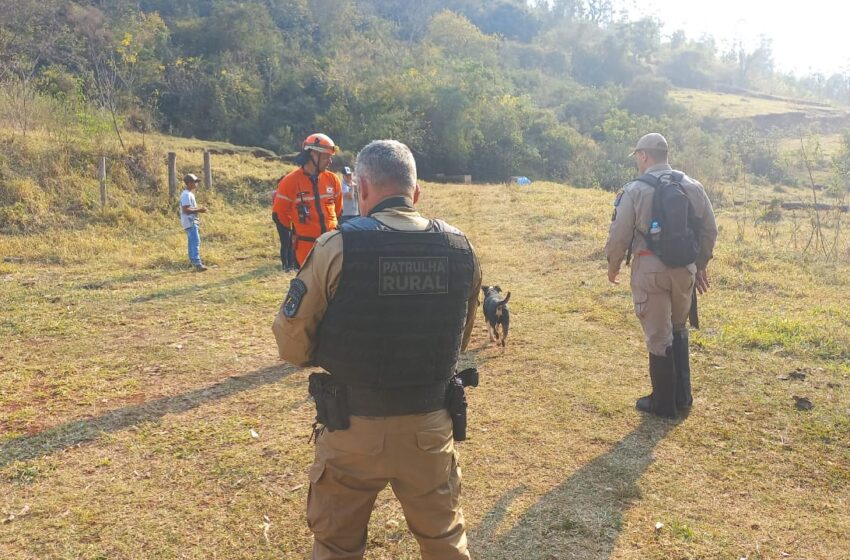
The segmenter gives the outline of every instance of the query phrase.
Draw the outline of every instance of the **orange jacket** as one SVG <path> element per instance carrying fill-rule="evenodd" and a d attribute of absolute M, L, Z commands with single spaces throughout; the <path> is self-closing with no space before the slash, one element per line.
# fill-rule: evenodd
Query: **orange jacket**
<path fill-rule="evenodd" d="M 299 168 L 291 172 L 280 180 L 276 191 L 273 209 L 283 227 L 294 225 L 296 237 L 296 258 L 299 264 L 303 263 L 315 243 L 315 239 L 325 232 L 336 228 L 343 208 L 341 183 L 337 175 L 326 170 L 320 174 L 315 186 L 303 169 Z M 306 208 L 306 221 L 302 223 L 298 206 Z"/>

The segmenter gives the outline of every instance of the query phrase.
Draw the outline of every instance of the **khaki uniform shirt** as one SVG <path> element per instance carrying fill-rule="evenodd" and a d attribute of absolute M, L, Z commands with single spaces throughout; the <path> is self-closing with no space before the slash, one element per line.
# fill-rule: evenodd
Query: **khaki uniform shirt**
<path fill-rule="evenodd" d="M 618 271 L 630 245 L 633 255 L 648 248 L 643 235 L 648 235 L 649 224 L 651 220 L 654 191 L 654 187 L 636 179 L 626 184 L 617 197 L 615 204 L 615 214 L 609 229 L 609 234 L 605 249 L 609 271 Z M 700 230 L 695 232 L 700 240 L 700 250 L 695 262 L 697 269 L 704 270 L 712 257 L 718 231 L 712 206 L 701 183 L 685 175 L 682 181 L 682 188 L 693 206 Z M 669 164 L 655 164 L 645 171 L 657 176 L 673 170 Z"/>
<path fill-rule="evenodd" d="M 317 333 L 319 325 L 338 287 L 343 263 L 343 240 L 341 231 L 333 231 L 322 234 L 297 276 L 307 287 L 294 317 L 285 317 L 282 307 L 274 320 L 273 329 L 281 359 L 299 366 L 314 366 L 314 356 L 317 343 Z M 398 207 L 385 209 L 372 215 L 390 228 L 406 231 L 421 231 L 428 228 L 430 221 L 411 208 Z M 481 285 L 481 269 L 475 257 L 474 275 L 468 305 L 461 350 L 466 350 L 472 331 Z"/>

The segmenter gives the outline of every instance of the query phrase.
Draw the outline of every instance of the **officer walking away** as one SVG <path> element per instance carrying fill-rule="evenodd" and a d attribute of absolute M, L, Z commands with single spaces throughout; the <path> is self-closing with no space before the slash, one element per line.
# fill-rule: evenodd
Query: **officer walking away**
<path fill-rule="evenodd" d="M 325 426 L 316 430 L 315 460 L 309 471 L 308 524 L 314 534 L 313 560 L 363 558 L 367 540 L 367 526 L 376 496 L 389 483 L 402 506 L 409 527 L 425 560 L 469 559 L 465 524 L 459 501 L 461 474 L 453 441 L 452 417 L 446 407 L 460 352 L 469 343 L 482 279 L 477 259 L 464 233 L 440 220 L 423 218 L 414 208 L 420 194 L 414 157 L 406 145 L 390 139 L 370 142 L 357 156 L 355 171 L 361 215 L 346 222 L 336 231 L 323 234 L 292 284 L 273 326 L 281 358 L 296 365 L 318 365 L 328 372 L 310 375 L 310 391 L 316 400 L 317 420 Z"/>
<path fill-rule="evenodd" d="M 695 300 L 694 287 L 701 295 L 709 289 L 707 269 L 717 237 L 717 228 L 712 207 L 702 184 L 668 165 L 668 143 L 660 133 L 651 133 L 640 138 L 630 156 L 635 158 L 640 177 L 626 184 L 617 196 L 605 252 L 608 262 L 608 280 L 617 285 L 621 263 L 632 256 L 631 285 L 635 312 L 643 329 L 649 354 L 649 365 L 652 393 L 637 400 L 636 408 L 641 411 L 673 419 L 679 412 L 690 408 L 692 402 L 689 359 L 687 318 Z"/>
<path fill-rule="evenodd" d="M 342 181 L 343 205 L 343 211 L 339 221 L 341 224 L 351 218 L 359 215 L 358 201 L 356 195 L 351 167 L 345 166 L 342 171 L 343 178 Z"/>
<path fill-rule="evenodd" d="M 295 161 L 300 167 L 286 175 L 278 184 L 273 209 L 282 225 L 294 225 L 295 243 L 295 255 L 298 266 L 302 265 L 318 237 L 324 233 L 336 229 L 343 207 L 341 185 L 337 175 L 327 170 L 333 156 L 339 149 L 328 135 L 316 133 L 307 137 L 303 143 L 301 152 Z"/>
<path fill-rule="evenodd" d="M 277 199 L 277 191 L 272 192 L 272 203 L 273 209 L 272 214 L 272 218 L 279 236 L 280 242 L 280 258 L 283 271 L 288 272 L 298 269 L 297 263 L 295 259 L 293 240 L 293 227 L 291 223 L 283 224 L 277 212 L 274 210 Z"/>
<path fill-rule="evenodd" d="M 196 200 L 194 192 L 201 180 L 194 174 L 190 173 L 185 175 L 183 179 L 185 187 L 180 197 L 180 216 L 181 224 L 187 235 L 188 243 L 188 253 L 189 261 L 196 271 L 201 272 L 206 271 L 207 267 L 203 265 L 200 256 L 200 237 L 199 233 L 200 219 L 199 214 L 207 212 L 207 208 L 202 206 L 198 206 Z"/>

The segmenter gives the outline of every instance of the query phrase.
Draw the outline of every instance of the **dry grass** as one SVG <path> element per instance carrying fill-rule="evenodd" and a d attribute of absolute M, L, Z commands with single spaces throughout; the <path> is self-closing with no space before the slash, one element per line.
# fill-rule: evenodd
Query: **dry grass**
<path fill-rule="evenodd" d="M 704 116 L 712 116 L 727 119 L 747 118 L 756 116 L 800 112 L 812 115 L 840 115 L 844 112 L 838 108 L 819 105 L 787 99 L 753 97 L 748 95 L 689 89 L 681 89 L 670 90 L 670 97 L 675 101 L 683 105 L 696 114 Z"/>
<path fill-rule="evenodd" d="M 513 330 L 505 354 L 488 344 L 485 326 L 479 325 L 463 363 L 478 365 L 483 383 L 470 394 L 470 440 L 460 445 L 464 472 L 464 506 L 476 559 L 848 558 L 850 459 L 850 313 L 846 305 L 850 254 L 828 263 L 795 250 L 784 236 L 771 243 L 753 222 L 736 242 L 739 216 L 720 209 L 721 237 L 712 272 L 715 289 L 700 301 L 704 329 L 692 335 L 695 407 L 689 418 L 677 423 L 643 417 L 633 409 L 634 399 L 647 391 L 646 356 L 626 286 L 608 286 L 601 255 L 611 206 L 611 194 L 539 182 L 530 187 L 426 185 L 421 208 L 466 230 L 479 252 L 486 280 L 512 291 Z M 0 239 L 0 255 L 22 256 L 24 263 L 0 263 L 0 494 L 0 559 L 307 558 L 311 541 L 304 517 L 312 405 L 306 401 L 306 371 L 278 363 L 269 325 L 291 277 L 278 271 L 275 235 L 266 206 L 226 205 L 227 193 L 218 193 L 202 230 L 202 254 L 218 267 L 200 275 L 184 269 L 185 239 L 175 220 L 150 217 L 131 230 L 98 226 Z M 410 559 L 418 556 L 397 503 L 385 492 L 373 512 L 367 559 Z M 222 173 L 236 186 L 242 175 L 273 177 L 272 169 L 258 172 L 248 160 Z M 810 397 L 814 410 L 796 411 L 792 395 Z M 779 379 L 794 371 L 805 372 L 805 379 Z"/>
<path fill-rule="evenodd" d="M 843 147 L 842 138 L 841 134 L 834 133 L 820 135 L 814 138 L 804 138 L 803 140 L 807 151 L 811 158 L 812 152 L 819 152 L 825 157 L 829 157 L 838 155 Z M 801 138 L 799 136 L 784 138 L 780 140 L 778 147 L 782 152 L 787 154 L 798 155 L 801 150 Z"/>
<path fill-rule="evenodd" d="M 167 152 L 174 151 L 177 157 L 177 189 L 182 191 L 182 175 L 191 172 L 203 177 L 203 149 L 210 148 L 226 153 L 212 155 L 213 191 L 205 194 L 209 204 L 231 206 L 268 204 L 276 180 L 292 167 L 252 155 L 254 149 L 217 142 L 173 138 L 156 134 L 123 133 L 126 153 L 119 145 L 114 135 L 64 136 L 60 138 L 48 131 L 36 130 L 24 137 L 0 126 L 0 232 L 29 233 L 55 227 L 78 229 L 94 224 L 139 228 L 144 228 L 150 215 L 177 211 L 176 202 L 168 198 Z M 101 155 L 107 156 L 107 204 L 101 205 L 99 169 Z"/>

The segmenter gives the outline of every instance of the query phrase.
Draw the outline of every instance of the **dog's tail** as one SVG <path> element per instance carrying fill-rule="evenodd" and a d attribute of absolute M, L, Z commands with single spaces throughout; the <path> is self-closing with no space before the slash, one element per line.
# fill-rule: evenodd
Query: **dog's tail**
<path fill-rule="evenodd" d="M 497 307 L 501 307 L 507 304 L 509 300 L 511 295 L 511 291 L 508 291 L 505 298 L 501 301 L 497 303 Z"/>

